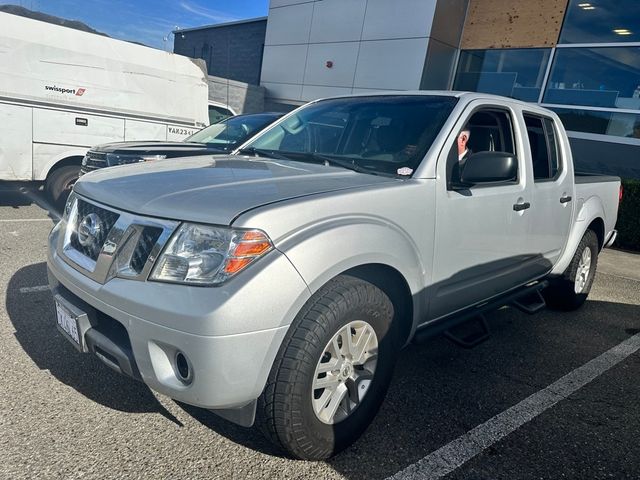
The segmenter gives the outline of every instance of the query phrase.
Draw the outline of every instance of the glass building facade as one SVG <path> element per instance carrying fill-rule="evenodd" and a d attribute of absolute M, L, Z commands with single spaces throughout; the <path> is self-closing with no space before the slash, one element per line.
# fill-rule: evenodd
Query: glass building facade
<path fill-rule="evenodd" d="M 457 90 L 467 90 L 498 94 L 540 104 L 557 112 L 571 135 L 596 140 L 640 146 L 640 0 L 569 0 L 557 45 L 552 48 L 461 50 L 453 87 Z"/>

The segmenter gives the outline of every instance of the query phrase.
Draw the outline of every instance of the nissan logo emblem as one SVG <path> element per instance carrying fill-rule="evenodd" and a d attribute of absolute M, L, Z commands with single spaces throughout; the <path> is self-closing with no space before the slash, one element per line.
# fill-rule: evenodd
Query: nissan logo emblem
<path fill-rule="evenodd" d="M 96 239 L 100 235 L 102 228 L 102 222 L 99 216 L 94 213 L 90 213 L 83 218 L 79 225 L 77 235 L 79 244 L 85 247 L 89 247 Z"/>

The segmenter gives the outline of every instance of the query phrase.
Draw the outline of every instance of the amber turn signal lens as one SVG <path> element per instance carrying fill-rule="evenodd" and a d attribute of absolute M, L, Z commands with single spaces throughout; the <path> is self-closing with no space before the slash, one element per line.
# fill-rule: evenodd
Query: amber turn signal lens
<path fill-rule="evenodd" d="M 241 270 L 255 259 L 252 257 L 246 257 L 244 258 L 230 258 L 225 265 L 224 272 L 228 274 L 235 274 Z"/>
<path fill-rule="evenodd" d="M 272 249 L 272 244 L 268 237 L 263 232 L 257 231 L 248 231 L 243 233 L 237 241 L 236 245 L 229 253 L 229 257 L 224 266 L 224 274 L 231 275 L 237 273 L 259 257 L 268 251 Z"/>
<path fill-rule="evenodd" d="M 271 243 L 264 241 L 263 242 L 241 243 L 236 246 L 232 253 L 232 256 L 235 257 L 258 256 L 265 252 L 271 248 Z"/>
<path fill-rule="evenodd" d="M 265 234 L 259 231 L 247 231 L 249 232 L 245 232 L 242 236 L 241 242 L 248 241 L 268 241 L 268 239 Z"/>

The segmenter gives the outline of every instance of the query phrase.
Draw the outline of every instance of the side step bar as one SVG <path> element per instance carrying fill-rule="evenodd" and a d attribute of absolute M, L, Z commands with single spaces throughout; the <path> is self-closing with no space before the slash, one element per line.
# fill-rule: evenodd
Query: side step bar
<path fill-rule="evenodd" d="M 463 348 L 470 349 L 482 343 L 490 338 L 491 334 L 487 320 L 485 316 L 481 314 L 476 317 L 443 332 L 443 336 L 455 344 Z M 455 332 L 459 332 L 466 335 L 462 336 Z"/>
<path fill-rule="evenodd" d="M 441 334 L 458 345 L 467 348 L 472 348 L 490 338 L 490 330 L 484 314 L 498 309 L 503 306 L 511 305 L 528 314 L 535 314 L 546 306 L 540 291 L 548 286 L 548 280 L 528 284 L 524 287 L 512 292 L 453 315 L 447 316 L 424 325 L 418 328 L 412 340 L 417 343 L 421 343 Z M 454 327 L 462 326 L 462 324 L 469 324 L 466 330 L 475 330 L 463 337 L 454 331 Z M 470 328 L 475 325 L 475 329 Z"/>
<path fill-rule="evenodd" d="M 516 299 L 511 302 L 512 305 L 517 308 L 523 312 L 531 315 L 536 313 L 545 308 L 546 304 L 544 299 L 541 293 L 540 288 L 528 294 Z"/>

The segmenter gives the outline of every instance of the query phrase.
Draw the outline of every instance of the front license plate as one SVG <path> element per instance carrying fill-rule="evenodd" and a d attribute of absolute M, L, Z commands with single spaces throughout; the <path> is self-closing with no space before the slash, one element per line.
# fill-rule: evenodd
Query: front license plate
<path fill-rule="evenodd" d="M 77 320 L 66 308 L 56 301 L 55 305 L 57 317 L 57 324 L 68 337 L 75 343 L 77 347 L 81 347 L 78 324 Z"/>

